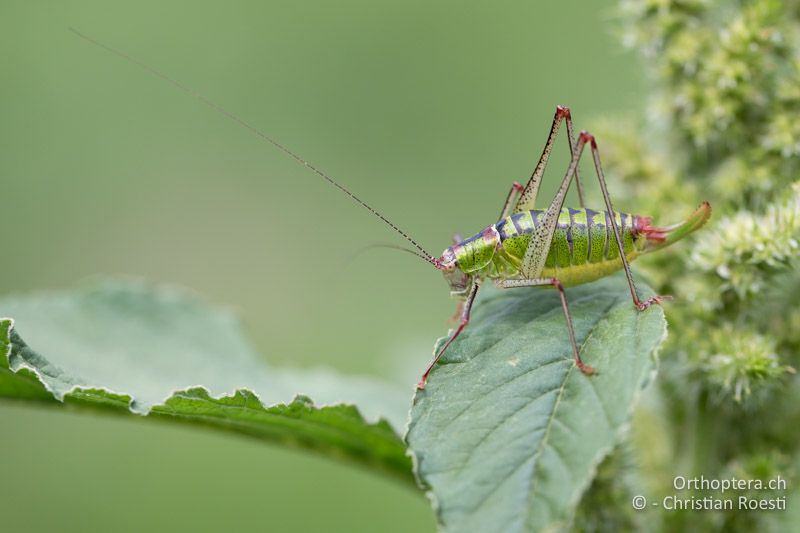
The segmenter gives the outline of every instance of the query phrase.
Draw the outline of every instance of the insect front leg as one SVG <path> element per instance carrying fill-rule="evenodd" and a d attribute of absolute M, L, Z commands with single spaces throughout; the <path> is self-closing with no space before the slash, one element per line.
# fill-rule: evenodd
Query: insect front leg
<path fill-rule="evenodd" d="M 538 162 L 529 180 L 521 193 L 513 212 L 517 213 L 528 210 L 534 209 L 541 180 L 562 121 L 566 122 L 567 128 L 569 149 L 571 154 L 575 151 L 574 130 L 570 111 L 568 107 L 558 105 L 556 109 L 551 128 L 545 146 Z M 576 168 L 575 177 L 580 206 L 584 208 L 584 191 Z M 509 201 L 511 196 L 510 192 Z"/>
<path fill-rule="evenodd" d="M 567 326 L 570 341 L 576 366 L 585 374 L 590 375 L 595 373 L 595 369 L 587 365 L 581 360 L 577 343 L 575 337 L 573 324 L 566 297 L 565 291 L 563 286 L 558 278 L 538 278 L 534 279 L 517 279 L 497 280 L 496 285 L 501 288 L 535 287 L 550 286 L 558 289 Z"/>
<path fill-rule="evenodd" d="M 474 281 L 465 300 L 459 303 L 459 307 L 461 312 L 461 316 L 459 324 L 442 347 L 438 351 L 429 365 L 426 369 L 417 385 L 417 389 L 424 389 L 429 375 L 432 370 L 438 361 L 453 341 L 454 341 L 467 325 L 469 321 L 471 309 L 479 288 L 479 283 Z"/>
<path fill-rule="evenodd" d="M 644 310 L 653 304 L 659 304 L 670 296 L 655 296 L 643 301 L 639 297 L 634 282 L 627 258 L 624 250 L 622 237 L 617 223 L 601 164 L 598 147 L 595 137 L 586 131 L 582 131 L 579 137 L 579 144 L 590 143 L 594 165 L 604 200 L 619 251 L 619 253 L 632 297 L 634 305 L 640 310 Z"/>

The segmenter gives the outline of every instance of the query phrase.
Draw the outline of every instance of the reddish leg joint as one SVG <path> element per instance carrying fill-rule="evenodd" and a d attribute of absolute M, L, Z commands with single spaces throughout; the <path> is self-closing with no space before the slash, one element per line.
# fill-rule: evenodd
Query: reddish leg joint
<path fill-rule="evenodd" d="M 557 105 L 556 112 L 556 116 L 560 118 L 566 118 L 571 117 L 571 114 L 570 109 L 566 106 L 561 105 Z"/>
<path fill-rule="evenodd" d="M 633 302 L 635 306 L 638 310 L 643 311 L 650 307 L 651 305 L 656 304 L 661 305 L 664 301 L 668 300 L 672 300 L 672 296 L 668 295 L 658 295 L 650 298 L 644 301 L 637 299 Z"/>
<path fill-rule="evenodd" d="M 596 374 L 596 370 L 592 367 L 584 363 L 578 358 L 575 363 L 579 370 L 586 375 L 590 376 Z"/>
<path fill-rule="evenodd" d="M 592 148 L 597 148 L 597 144 L 594 135 L 584 130 L 579 135 L 579 139 L 584 143 L 589 143 Z"/>

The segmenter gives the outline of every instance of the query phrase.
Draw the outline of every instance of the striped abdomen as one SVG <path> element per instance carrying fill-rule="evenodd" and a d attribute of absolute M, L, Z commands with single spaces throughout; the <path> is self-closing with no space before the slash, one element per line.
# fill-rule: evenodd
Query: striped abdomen
<path fill-rule="evenodd" d="M 619 252 L 608 212 L 585 209 L 562 208 L 541 277 L 559 277 L 564 285 L 575 285 L 598 279 L 622 267 Z M 492 265 L 485 273 L 488 277 L 507 277 L 520 268 L 533 231 L 542 221 L 545 210 L 530 210 L 510 216 L 494 225 L 500 244 L 493 258 Z M 629 260 L 633 260 L 640 252 L 646 239 L 638 230 L 639 217 L 626 213 L 616 213 L 616 221 L 622 235 L 624 249 Z"/>
<path fill-rule="evenodd" d="M 542 272 L 531 274 L 541 277 L 557 277 L 566 286 L 586 283 L 610 274 L 623 267 L 609 215 L 603 211 L 564 208 L 561 212 Z M 532 210 L 512 215 L 486 228 L 479 233 L 446 249 L 439 261 L 453 265 L 464 274 L 482 279 L 518 279 L 522 277 L 522 263 L 534 229 L 541 224 L 545 210 Z M 620 213 L 616 213 L 616 223 L 621 232 L 626 257 L 630 262 L 642 254 L 668 246 L 702 227 L 711 214 L 711 206 L 705 202 L 682 223 L 661 227 L 653 227 L 649 217 Z"/>
<path fill-rule="evenodd" d="M 618 259 L 619 251 L 607 211 L 584 209 L 563 208 L 560 215 L 545 264 L 545 268 L 563 268 Z M 534 228 L 541 224 L 545 210 L 530 210 L 510 216 L 495 224 L 504 252 L 513 258 L 522 259 Z M 634 243 L 638 237 L 633 215 L 626 213 L 616 213 L 616 221 L 622 235 L 625 252 L 629 254 L 634 253 Z"/>

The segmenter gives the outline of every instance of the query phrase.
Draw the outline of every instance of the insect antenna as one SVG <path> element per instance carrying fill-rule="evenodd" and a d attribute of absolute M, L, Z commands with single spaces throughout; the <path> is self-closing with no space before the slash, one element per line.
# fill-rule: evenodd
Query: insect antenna
<path fill-rule="evenodd" d="M 387 243 L 374 243 L 360 247 L 346 257 L 339 266 L 337 270 L 339 275 L 349 268 L 361 255 L 373 249 L 383 248 L 399 250 L 421 258 L 425 261 L 428 262 L 427 258 L 417 251 L 411 248 L 396 245 Z"/>
<path fill-rule="evenodd" d="M 190 87 L 172 78 L 161 71 L 117 49 L 103 43 L 70 27 L 70 31 L 82 39 L 111 53 L 147 71 L 170 84 L 253 133 L 313 172 L 348 196 L 359 205 L 367 210 L 391 228 L 414 246 L 421 253 L 413 252 L 438 268 L 441 266 L 439 260 L 434 257 L 404 231 L 341 184 L 326 173 L 281 143 L 267 135 L 257 128 Z"/>
<path fill-rule="evenodd" d="M 413 255 L 421 258 L 428 262 L 430 262 L 429 258 L 423 255 L 417 251 L 413 249 L 406 247 L 392 244 L 384 243 L 375 243 L 364 246 L 360 248 L 353 254 L 353 258 L 363 253 L 373 249 L 377 249 L 381 248 L 386 249 L 392 249 L 402 251 Z"/>

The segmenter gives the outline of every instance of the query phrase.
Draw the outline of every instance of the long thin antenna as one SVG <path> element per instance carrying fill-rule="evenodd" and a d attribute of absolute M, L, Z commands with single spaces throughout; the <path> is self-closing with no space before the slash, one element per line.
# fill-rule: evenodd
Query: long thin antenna
<path fill-rule="evenodd" d="M 405 232 L 330 176 L 282 144 L 267 135 L 252 125 L 191 88 L 170 77 L 159 70 L 125 53 L 84 34 L 70 26 L 70 31 L 82 39 L 140 67 L 170 84 L 248 130 L 312 171 L 345 194 L 386 224 L 413 245 L 416 249 L 420 251 L 424 259 L 438 268 L 440 263 L 419 244 Z"/>
<path fill-rule="evenodd" d="M 354 252 L 353 257 L 370 250 L 375 249 L 392 249 L 402 251 L 414 255 L 423 259 L 428 260 L 427 258 L 418 252 L 410 248 L 393 244 L 383 243 L 372 243 L 374 244 L 367 245 L 361 248 Z"/>

